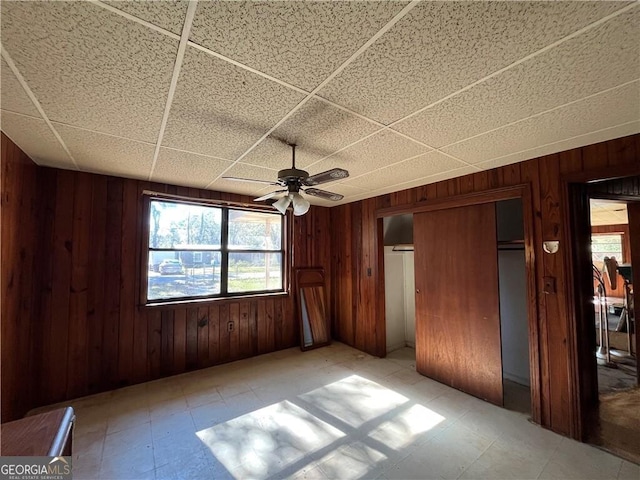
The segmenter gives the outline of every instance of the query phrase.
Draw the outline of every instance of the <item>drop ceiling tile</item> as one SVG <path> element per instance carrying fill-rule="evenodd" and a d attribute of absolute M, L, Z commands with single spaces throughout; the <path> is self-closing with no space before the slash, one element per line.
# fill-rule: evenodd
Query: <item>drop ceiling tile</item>
<path fill-rule="evenodd" d="M 416 179 L 444 173 L 448 171 L 457 169 L 466 166 L 461 162 L 436 151 L 432 151 L 423 155 L 409 159 L 391 166 L 382 168 L 361 176 L 353 178 L 349 178 L 343 182 L 348 185 L 357 186 L 371 190 L 376 190 L 395 185 L 415 181 Z M 396 187 L 397 191 L 405 187 Z"/>
<path fill-rule="evenodd" d="M 280 169 L 291 168 L 292 162 L 292 148 L 288 146 L 285 137 L 275 137 L 273 134 L 266 138 L 246 156 L 242 158 L 242 162 L 253 165 L 274 170 L 274 173 Z M 296 149 L 296 167 L 302 169 L 318 158 L 301 143 Z"/>
<path fill-rule="evenodd" d="M 519 122 L 443 149 L 447 153 L 470 163 L 479 163 L 527 150 L 605 129 L 613 125 L 620 125 L 640 119 L 640 81 L 638 81 L 549 112 Z"/>
<path fill-rule="evenodd" d="M 612 127 L 562 140 L 538 146 L 511 154 L 502 156 L 483 162 L 475 164 L 484 170 L 500 167 L 523 161 L 573 149 L 635 134 L 640 133 L 640 120 L 613 127 Z"/>
<path fill-rule="evenodd" d="M 624 6 L 624 2 L 423 2 L 413 9 L 396 25 L 324 88 L 320 91 L 320 95 L 376 120 L 388 124 L 436 101 L 568 35 Z"/>
<path fill-rule="evenodd" d="M 292 2 L 276 1 L 266 2 L 240 1 L 236 2 L 200 2 L 194 19 L 190 39 L 194 42 L 272 76 L 309 91 L 316 87 L 394 16 L 408 2 Z"/>
<path fill-rule="evenodd" d="M 296 153 L 296 167 L 303 168 L 327 156 L 367 135 L 379 130 L 378 126 L 320 100 L 311 99 L 250 153 L 242 159 L 242 162 L 276 169 L 290 168 L 292 150 L 286 143 L 293 143 L 297 144 Z"/>
<path fill-rule="evenodd" d="M 38 165 L 65 169 L 76 170 L 72 160 L 65 151 L 44 120 L 17 114 L 6 111 L 0 111 L 1 130 L 33 160 Z"/>
<path fill-rule="evenodd" d="M 126 0 L 120 0 L 116 1 L 105 1 L 103 2 L 134 16 L 158 26 L 178 35 L 181 35 L 188 5 L 188 1 L 182 0 L 144 1 L 137 0 L 133 1 Z"/>
<path fill-rule="evenodd" d="M 147 179 L 149 174 L 154 154 L 155 146 L 150 143 L 143 143 L 79 129 L 54 123 L 54 126 L 61 136 L 78 164 L 81 170 L 92 173 L 112 175 L 128 178 Z"/>
<path fill-rule="evenodd" d="M 621 225 L 628 224 L 628 218 L 627 203 L 622 202 L 594 199 L 590 200 L 591 225 Z"/>
<path fill-rule="evenodd" d="M 288 113 L 298 103 L 305 97 L 301 94 L 195 49 L 190 47 L 186 52 L 165 133 L 163 144 L 170 147 L 216 157 L 236 159 Z"/>
<path fill-rule="evenodd" d="M 399 123 L 393 128 L 399 131 L 436 147 L 441 147 L 553 108 L 625 83 L 640 77 L 640 58 L 638 46 L 640 42 L 640 9 L 636 8 L 546 52 L 421 113 Z"/>
<path fill-rule="evenodd" d="M 2 2 L 2 42 L 50 119 L 63 123 L 143 141 L 156 141 L 170 83 L 178 42 L 152 30 L 88 2 Z"/>
<path fill-rule="evenodd" d="M 277 186 L 272 186 L 256 183 L 226 180 L 222 178 L 218 178 L 208 189 L 226 192 L 231 192 L 249 195 L 261 196 L 271 191 L 281 189 Z M 270 181 L 277 181 L 277 171 L 242 163 L 237 163 L 230 169 L 224 173 L 224 176 Z"/>
<path fill-rule="evenodd" d="M 1 93 L 0 104 L 0 108 L 7 111 L 28 115 L 40 118 L 40 114 L 4 60 L 0 62 L 1 76 L 1 80 L 0 89 Z"/>
<path fill-rule="evenodd" d="M 349 171 L 351 177 L 359 176 L 415 156 L 427 153 L 430 149 L 405 138 L 389 130 L 385 130 L 375 134 L 370 137 L 327 158 L 309 167 L 309 172 L 313 174 L 335 168 L 342 168 Z"/>
<path fill-rule="evenodd" d="M 178 151 L 162 147 L 152 176 L 152 181 L 163 182 L 171 184 L 202 188 L 207 185 L 227 168 L 232 165 L 231 161 Z"/>

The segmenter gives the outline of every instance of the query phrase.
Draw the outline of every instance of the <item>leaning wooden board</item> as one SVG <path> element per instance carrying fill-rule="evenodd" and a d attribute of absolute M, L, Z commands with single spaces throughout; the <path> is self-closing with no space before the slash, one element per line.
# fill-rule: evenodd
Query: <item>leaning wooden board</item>
<path fill-rule="evenodd" d="M 72 452 L 72 441 L 75 418 L 73 408 L 67 407 L 40 414 L 26 417 L 16 421 L 5 423 L 0 426 L 1 448 L 0 455 L 5 456 L 70 456 Z"/>

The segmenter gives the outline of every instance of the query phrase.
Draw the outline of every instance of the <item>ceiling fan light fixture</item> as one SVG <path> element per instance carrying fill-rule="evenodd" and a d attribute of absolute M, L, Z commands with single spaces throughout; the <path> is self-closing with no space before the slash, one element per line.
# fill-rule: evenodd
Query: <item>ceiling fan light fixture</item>
<path fill-rule="evenodd" d="M 291 204 L 292 200 L 290 195 L 287 195 L 278 200 L 279 201 L 274 202 L 272 206 L 278 210 L 282 215 L 285 215 L 286 211 L 290 204 Z"/>
<path fill-rule="evenodd" d="M 298 193 L 291 194 L 293 206 L 294 214 L 295 216 L 299 216 L 303 215 L 307 213 L 310 207 L 310 202 L 308 201 Z"/>

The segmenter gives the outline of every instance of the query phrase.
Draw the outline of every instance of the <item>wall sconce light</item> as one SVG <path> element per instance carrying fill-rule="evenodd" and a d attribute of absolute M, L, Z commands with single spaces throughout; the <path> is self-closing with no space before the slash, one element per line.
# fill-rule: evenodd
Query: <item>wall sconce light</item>
<path fill-rule="evenodd" d="M 546 253 L 550 254 L 554 254 L 558 252 L 559 248 L 559 241 L 555 240 L 557 241 L 543 241 L 543 249 Z"/>

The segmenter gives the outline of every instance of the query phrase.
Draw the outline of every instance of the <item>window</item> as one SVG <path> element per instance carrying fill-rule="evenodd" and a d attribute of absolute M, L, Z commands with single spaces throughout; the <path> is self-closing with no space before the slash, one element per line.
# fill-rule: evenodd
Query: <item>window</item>
<path fill-rule="evenodd" d="M 619 263 L 623 263 L 622 234 L 616 233 L 611 234 L 592 234 L 591 240 L 592 258 L 593 264 L 600 269 L 602 269 L 604 257 L 615 257 Z"/>
<path fill-rule="evenodd" d="M 283 215 L 238 207 L 211 205 L 187 201 L 149 197 L 149 208 L 148 263 L 146 297 L 148 304 L 196 299 L 226 297 L 254 293 L 279 292 L 284 290 L 283 274 L 284 270 L 283 227 Z"/>

